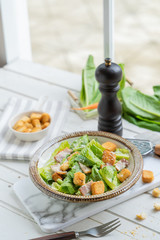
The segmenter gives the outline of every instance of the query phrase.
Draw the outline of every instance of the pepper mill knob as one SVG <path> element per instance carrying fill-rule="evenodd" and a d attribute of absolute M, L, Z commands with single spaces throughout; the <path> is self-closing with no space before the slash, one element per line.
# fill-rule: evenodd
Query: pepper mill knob
<path fill-rule="evenodd" d="M 103 63 L 97 67 L 95 75 L 96 79 L 99 83 L 99 89 L 102 95 L 101 99 L 98 106 L 99 119 L 98 120 L 98 130 L 100 131 L 104 131 L 114 133 L 118 135 L 122 136 L 122 121 L 121 117 L 122 111 L 121 105 L 117 97 L 117 92 L 119 89 L 119 84 L 118 84 L 122 77 L 122 71 L 120 67 L 120 66 L 115 63 L 111 62 L 111 58 L 106 58 L 104 63 Z"/>

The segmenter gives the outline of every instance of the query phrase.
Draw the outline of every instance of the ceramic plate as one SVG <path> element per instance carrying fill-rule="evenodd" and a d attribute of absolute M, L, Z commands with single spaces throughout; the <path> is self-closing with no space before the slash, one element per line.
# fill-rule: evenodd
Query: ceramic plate
<path fill-rule="evenodd" d="M 106 132 L 96 131 L 85 131 L 81 132 L 76 132 L 57 137 L 40 147 L 34 155 L 30 162 L 29 169 L 31 179 L 37 188 L 47 195 L 51 197 L 60 199 L 65 201 L 76 202 L 95 202 L 104 200 L 109 199 L 121 194 L 129 189 L 137 182 L 141 175 L 143 167 L 143 160 L 141 155 L 139 151 L 132 143 L 121 137 L 117 135 Z M 105 143 L 103 142 L 109 141 L 113 142 L 120 148 L 126 148 L 130 150 L 130 163 L 128 168 L 132 173 L 130 177 L 125 181 L 117 188 L 115 189 L 99 195 L 81 196 L 72 195 L 59 192 L 55 190 L 45 183 L 38 173 L 38 167 L 42 167 L 45 162 L 49 159 L 53 151 L 59 146 L 62 141 L 67 140 L 70 144 L 77 138 L 86 134 L 88 135 L 90 139 L 97 138 L 100 143 Z"/>

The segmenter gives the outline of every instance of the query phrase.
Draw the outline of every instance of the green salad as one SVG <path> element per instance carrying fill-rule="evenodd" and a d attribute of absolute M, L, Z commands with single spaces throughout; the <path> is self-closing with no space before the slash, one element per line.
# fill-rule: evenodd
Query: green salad
<path fill-rule="evenodd" d="M 87 196 L 88 195 L 92 195 L 103 194 L 103 193 L 116 188 L 131 175 L 130 170 L 126 168 L 129 166 L 129 160 L 130 154 L 128 149 L 122 148 L 117 148 L 116 144 L 112 142 L 107 142 L 100 144 L 97 139 L 91 139 L 90 141 L 89 136 L 85 135 L 78 138 L 70 144 L 68 141 L 63 141 L 56 150 L 55 149 L 50 158 L 43 167 L 38 169 L 40 175 L 42 179 L 54 189 L 67 194 Z"/>

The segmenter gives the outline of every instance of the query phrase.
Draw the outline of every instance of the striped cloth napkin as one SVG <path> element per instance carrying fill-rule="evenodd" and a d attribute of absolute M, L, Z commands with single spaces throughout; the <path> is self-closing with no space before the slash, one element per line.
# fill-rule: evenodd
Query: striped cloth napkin
<path fill-rule="evenodd" d="M 52 123 L 50 129 L 50 130 L 47 136 L 39 141 L 35 142 L 27 142 L 21 141 L 15 137 L 13 133 L 9 130 L 8 124 L 9 120 L 15 115 L 22 112 L 35 110 L 37 105 L 37 101 L 25 99 L 21 99 L 14 97 L 12 97 L 7 104 L 5 109 L 0 119 L 0 159 L 9 159 L 26 160 L 30 160 L 35 152 L 41 145 L 45 143 L 49 140 L 59 135 L 61 132 L 69 107 L 68 103 L 67 103 L 63 101 L 53 101 L 47 100 L 41 108 L 41 112 L 42 111 L 49 113 L 52 119 Z"/>

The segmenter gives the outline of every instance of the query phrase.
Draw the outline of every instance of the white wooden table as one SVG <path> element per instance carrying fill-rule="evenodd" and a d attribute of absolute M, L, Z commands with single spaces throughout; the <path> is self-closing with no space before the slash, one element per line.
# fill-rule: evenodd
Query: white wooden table
<path fill-rule="evenodd" d="M 75 74 L 43 66 L 30 62 L 18 60 L 0 69 L 0 114 L 1 114 L 8 100 L 12 96 L 17 96 L 25 98 L 38 100 L 40 96 L 47 95 L 53 99 L 67 99 L 67 89 L 72 89 L 76 91 L 80 90 L 81 86 L 81 77 Z M 100 239 L 115 239 L 119 240 L 142 239 L 160 239 L 160 212 L 153 213 L 152 207 L 155 200 L 151 197 L 151 193 L 147 192 L 135 198 L 118 205 L 73 225 L 63 230 L 65 231 L 72 230 L 83 230 L 106 222 L 113 218 L 120 217 L 122 225 L 116 230 L 109 235 Z M 28 177 L 28 162 L 24 161 L 11 161 L 1 160 L 0 163 L 0 239 L 7 240 L 13 239 L 16 240 L 24 240 L 45 235 L 19 202 L 12 189 L 13 184 L 19 180 Z M 69 112 L 63 129 L 63 133 L 81 130 L 97 129 L 97 120 L 82 121 L 79 116 L 72 112 Z M 123 122 L 124 130 L 123 137 L 132 137 L 139 133 L 145 132 L 147 130 L 136 127 L 125 121 Z M 139 222 L 135 218 L 136 214 L 141 212 L 144 211 L 147 215 L 147 220 Z M 82 239 L 92 239 L 89 236 Z"/>

